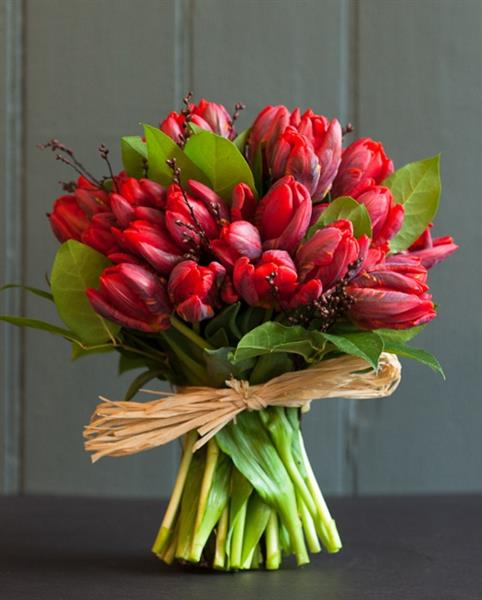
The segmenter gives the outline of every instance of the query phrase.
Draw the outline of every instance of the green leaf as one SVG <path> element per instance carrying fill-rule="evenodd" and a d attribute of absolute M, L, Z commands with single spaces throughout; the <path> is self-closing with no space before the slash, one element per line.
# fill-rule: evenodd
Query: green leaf
<path fill-rule="evenodd" d="M 164 370 L 160 369 L 154 369 L 152 370 L 148 370 L 140 374 L 133 380 L 128 389 L 125 395 L 125 401 L 131 400 L 140 389 L 147 383 L 152 380 L 163 376 Z"/>
<path fill-rule="evenodd" d="M 391 250 L 395 252 L 407 249 L 422 233 L 435 216 L 438 209 L 441 191 L 440 170 L 440 154 L 433 157 L 410 163 L 398 170 L 382 183 L 391 189 L 395 202 L 403 204 L 405 211 L 403 226 L 400 231 L 390 243 Z"/>
<path fill-rule="evenodd" d="M 246 568 L 250 568 L 247 562 L 250 558 L 253 551 L 265 530 L 272 509 L 256 493 L 251 495 L 248 502 L 246 517 L 246 523 L 244 533 L 242 556 L 241 564 Z"/>
<path fill-rule="evenodd" d="M 405 358 L 409 358 L 417 361 L 429 367 L 439 374 L 445 379 L 445 374 L 437 358 L 427 351 L 417 348 L 412 347 L 399 343 L 393 343 L 386 344 L 384 351 L 395 354 Z"/>
<path fill-rule="evenodd" d="M 219 335 L 218 333 L 221 329 L 225 332 L 230 344 L 236 344 L 238 340 L 243 336 L 238 327 L 236 321 L 241 305 L 240 301 L 237 303 L 230 305 L 224 309 L 214 317 L 208 321 L 204 331 L 204 335 L 207 341 L 211 343 L 215 335 Z"/>
<path fill-rule="evenodd" d="M 391 342 L 398 343 L 406 343 L 412 339 L 422 331 L 423 331 L 426 325 L 419 325 L 421 326 L 414 327 L 407 329 L 403 330 L 385 329 L 378 329 L 373 332 L 381 337 L 386 344 Z"/>
<path fill-rule="evenodd" d="M 256 365 L 252 371 L 249 380 L 252 385 L 263 383 L 268 381 L 284 373 L 292 371 L 294 368 L 293 362 L 287 353 L 278 352 L 274 354 L 267 354 L 260 356 L 257 360 Z"/>
<path fill-rule="evenodd" d="M 189 138 L 184 148 L 184 152 L 208 177 L 211 186 L 226 202 L 230 203 L 232 191 L 236 184 L 244 182 L 255 192 L 253 175 L 248 164 L 234 143 L 211 132 L 203 131 Z"/>
<path fill-rule="evenodd" d="M 350 333 L 342 335 L 335 335 L 326 333 L 322 334 L 326 340 L 333 344 L 338 350 L 344 353 L 357 356 L 365 360 L 375 369 L 377 369 L 379 357 L 384 348 L 383 340 L 375 332 L 362 332 L 358 333 Z"/>
<path fill-rule="evenodd" d="M 95 345 L 100 344 L 110 339 L 119 331 L 120 327 L 103 319 L 91 306 L 85 293 L 88 288 L 98 287 L 99 277 L 104 268 L 111 264 L 106 257 L 89 247 L 75 240 L 69 240 L 60 247 L 55 258 L 51 275 L 51 287 L 58 313 L 64 322 L 78 337 L 85 345 Z"/>
<path fill-rule="evenodd" d="M 87 347 L 80 346 L 79 343 L 73 342 L 71 350 L 71 360 L 74 361 L 80 358 L 97 354 L 102 353 L 106 353 L 111 352 L 115 350 L 115 346 L 112 344 L 104 344 L 95 346 Z"/>
<path fill-rule="evenodd" d="M 25 327 L 44 331 L 72 340 L 78 339 L 75 333 L 66 329 L 61 328 L 46 322 L 39 320 L 23 317 L 0 315 L 0 321 L 3 321 L 19 327 Z"/>
<path fill-rule="evenodd" d="M 237 379 L 246 379 L 248 371 L 252 369 L 256 361 L 251 358 L 234 364 L 228 359 L 234 348 L 229 346 L 212 350 L 208 349 L 204 349 L 205 355 L 205 359 L 208 377 L 210 386 L 220 388 L 225 386 L 225 381 L 233 377 Z"/>
<path fill-rule="evenodd" d="M 147 159 L 147 146 L 143 139 L 139 136 L 126 136 L 121 138 L 121 153 L 124 170 L 129 176 L 137 178 L 143 177 L 145 169 L 145 163 Z"/>
<path fill-rule="evenodd" d="M 188 179 L 194 179 L 206 184 L 210 182 L 205 174 L 194 164 L 177 144 L 167 135 L 158 129 L 145 124 L 144 128 L 148 154 L 148 167 L 149 178 L 164 185 L 169 185 L 173 179 L 173 173 L 171 168 L 167 165 L 166 161 L 175 158 L 177 166 L 181 169 L 181 183 L 186 186 Z M 199 136 L 195 135 L 192 139 Z"/>
<path fill-rule="evenodd" d="M 244 157 L 244 149 L 250 132 L 250 128 L 248 128 L 243 131 L 237 135 L 237 136 L 233 141 L 233 142 L 241 153 L 242 153 Z"/>
<path fill-rule="evenodd" d="M 323 211 L 315 224 L 310 227 L 307 234 L 308 239 L 319 229 L 341 219 L 345 219 L 351 221 L 353 225 L 354 233 L 355 237 L 359 237 L 364 234 L 371 237 L 371 221 L 366 207 L 350 197 L 346 196 L 342 196 L 330 203 L 327 208 Z"/>
<path fill-rule="evenodd" d="M 20 284 L 8 284 L 0 287 L 0 292 L 9 289 L 21 289 L 48 300 L 53 301 L 53 295 L 49 292 L 38 288 L 27 286 Z"/>
<path fill-rule="evenodd" d="M 268 321 L 246 334 L 239 342 L 234 355 L 234 361 L 238 361 L 275 352 L 285 352 L 298 354 L 304 357 L 306 361 L 311 362 L 322 351 L 325 345 L 323 334 L 317 331 L 309 331 L 300 326 L 285 326 L 276 322 Z"/>
<path fill-rule="evenodd" d="M 146 366 L 146 359 L 140 356 L 126 352 L 121 350 L 119 356 L 118 371 L 119 375 L 131 370 L 142 368 Z"/>

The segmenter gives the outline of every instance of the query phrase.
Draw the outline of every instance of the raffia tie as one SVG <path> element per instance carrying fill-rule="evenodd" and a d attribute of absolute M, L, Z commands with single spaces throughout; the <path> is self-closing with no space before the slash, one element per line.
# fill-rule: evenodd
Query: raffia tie
<path fill-rule="evenodd" d="M 297 407 L 307 410 L 311 401 L 317 399 L 337 398 L 358 399 L 381 398 L 391 395 L 398 386 L 401 376 L 401 366 L 396 355 L 382 352 L 377 370 L 372 369 L 363 359 L 346 355 L 321 362 L 308 369 L 285 373 L 262 384 L 252 386 L 246 381 L 231 378 L 226 383 L 227 388 L 195 387 L 185 387 L 172 394 L 144 390 L 148 393 L 161 396 L 149 402 L 113 401 L 102 398 L 84 431 L 85 449 L 92 453 L 93 463 L 104 456 L 121 456 L 133 454 L 165 444 L 194 429 L 198 431 L 200 437 L 193 449 L 198 449 L 243 411 L 257 411 L 272 406 Z"/>

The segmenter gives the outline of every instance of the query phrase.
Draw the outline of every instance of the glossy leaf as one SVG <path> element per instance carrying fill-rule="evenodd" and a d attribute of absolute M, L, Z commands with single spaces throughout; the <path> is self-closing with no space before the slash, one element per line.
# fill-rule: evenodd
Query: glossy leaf
<path fill-rule="evenodd" d="M 181 169 L 181 181 L 184 186 L 190 178 L 208 184 L 209 180 L 206 176 L 170 137 L 158 129 L 145 124 L 144 128 L 148 154 L 148 168 L 149 178 L 163 185 L 169 185 L 173 179 L 173 173 L 171 168 L 167 165 L 166 161 L 175 158 L 177 166 Z"/>
<path fill-rule="evenodd" d="M 145 166 L 147 159 L 147 146 L 143 139 L 139 136 L 126 136 L 121 139 L 121 154 L 124 171 L 131 177 L 140 178 L 144 176 Z"/>
<path fill-rule="evenodd" d="M 390 343 L 385 346 L 385 351 L 388 352 L 393 353 L 405 358 L 409 358 L 417 361 L 429 367 L 440 375 L 445 379 L 445 375 L 443 369 L 438 360 L 438 359 L 429 352 L 422 349 L 411 347 L 404 344 L 394 343 Z"/>
<path fill-rule="evenodd" d="M 247 379 L 247 374 L 253 367 L 255 363 L 255 359 L 248 359 L 243 361 L 239 361 L 233 364 L 229 358 L 235 348 L 227 346 L 213 350 L 205 349 L 205 360 L 210 386 L 219 388 L 224 386 L 226 381 L 232 377 L 239 379 Z"/>
<path fill-rule="evenodd" d="M 51 275 L 51 287 L 58 313 L 64 322 L 78 337 L 85 345 L 95 345 L 100 344 L 112 338 L 120 330 L 119 326 L 107 321 L 97 314 L 91 306 L 86 295 L 86 289 L 98 287 L 99 277 L 104 268 L 111 264 L 106 257 L 89 247 L 75 240 L 69 240 L 60 247 L 55 258 Z"/>
<path fill-rule="evenodd" d="M 211 186 L 226 202 L 230 203 L 233 187 L 239 183 L 244 181 L 254 192 L 255 188 L 253 175 L 249 166 L 237 147 L 230 141 L 211 132 L 203 131 L 189 138 L 184 148 L 184 153 L 205 173 L 209 180 Z"/>
<path fill-rule="evenodd" d="M 244 157 L 244 151 L 248 137 L 250 132 L 250 128 L 248 128 L 243 131 L 237 135 L 237 137 L 232 141 L 243 155 Z"/>
<path fill-rule="evenodd" d="M 78 339 L 75 333 L 43 321 L 24 317 L 11 316 L 5 315 L 0 315 L 0 320 L 16 326 L 40 330 L 44 331 L 72 340 Z"/>
<path fill-rule="evenodd" d="M 238 361 L 275 352 L 284 352 L 298 354 L 302 356 L 307 361 L 311 361 L 315 359 L 323 349 L 325 344 L 323 334 L 317 331 L 309 331 L 300 326 L 285 326 L 276 322 L 269 321 L 249 332 L 240 340 L 234 354 L 234 360 Z"/>
<path fill-rule="evenodd" d="M 403 204 L 405 212 L 403 225 L 400 231 L 390 243 L 391 250 L 396 252 L 406 249 L 419 237 L 435 216 L 438 209 L 441 191 L 440 170 L 440 155 L 408 164 L 397 171 L 384 181 L 384 185 L 391 189 L 395 202 Z"/>
<path fill-rule="evenodd" d="M 355 237 L 359 237 L 364 234 L 371 237 L 371 221 L 366 207 L 350 197 L 346 196 L 341 196 L 330 203 L 327 208 L 323 211 L 315 224 L 310 227 L 307 236 L 308 239 L 319 229 L 326 226 L 335 221 L 342 219 L 352 221 Z"/>
<path fill-rule="evenodd" d="M 84 347 L 74 342 L 71 349 L 71 360 L 74 361 L 84 357 L 100 354 L 111 352 L 115 350 L 115 346 L 112 344 L 103 344 L 95 346 Z"/>
<path fill-rule="evenodd" d="M 384 348 L 383 342 L 380 336 L 373 332 L 362 332 L 358 333 L 349 333 L 341 335 L 336 335 L 325 333 L 323 335 L 325 339 L 334 345 L 341 352 L 359 357 L 365 360 L 375 369 L 377 368 L 380 355 Z"/>

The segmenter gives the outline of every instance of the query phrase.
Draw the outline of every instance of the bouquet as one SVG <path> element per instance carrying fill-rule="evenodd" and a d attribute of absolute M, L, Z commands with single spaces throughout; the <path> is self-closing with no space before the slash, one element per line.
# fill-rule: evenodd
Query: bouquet
<path fill-rule="evenodd" d="M 437 314 L 427 283 L 428 270 L 457 249 L 451 237 L 433 237 L 431 229 L 440 198 L 439 156 L 413 162 L 396 171 L 382 144 L 369 138 L 356 139 L 343 148 L 343 138 L 353 133 L 351 125 L 342 128 L 338 120 L 282 106 L 266 106 L 244 132 L 235 131 L 242 104 L 230 115 L 224 106 L 203 100 L 195 104 L 187 94 L 181 112 L 173 112 L 157 127 L 145 125 L 143 135 L 121 138 L 122 171 L 114 174 L 105 145 L 98 149 L 107 171 L 101 178 L 86 169 L 72 150 L 56 139 L 44 145 L 79 175 L 55 202 L 48 221 L 61 244 L 50 272 L 49 290 L 25 289 L 55 304 L 64 327 L 14 315 L 0 317 L 9 323 L 48 331 L 71 342 L 73 359 L 102 352 L 118 352 L 120 372 L 141 368 L 121 401 L 102 400 L 85 430 L 86 448 L 94 457 L 130 455 L 181 437 L 184 448 L 174 488 L 152 551 L 165 562 L 181 561 L 223 570 L 278 569 L 284 556 L 293 555 L 298 565 L 309 563 L 309 553 L 340 551 L 341 539 L 310 465 L 301 432 L 301 418 L 313 399 L 333 397 L 358 398 L 383 397 L 393 392 L 400 379 L 399 356 L 415 359 L 443 373 L 434 356 L 408 343 Z M 158 397 L 145 401 L 131 399 L 152 380 L 168 381 L 176 390 L 171 393 L 143 390 Z"/>

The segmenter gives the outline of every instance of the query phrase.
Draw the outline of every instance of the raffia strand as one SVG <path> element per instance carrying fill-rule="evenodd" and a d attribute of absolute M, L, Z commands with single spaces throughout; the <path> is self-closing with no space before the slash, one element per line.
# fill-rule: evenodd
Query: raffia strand
<path fill-rule="evenodd" d="M 376 371 L 361 358 L 346 355 L 321 362 L 309 369 L 285 373 L 262 384 L 251 386 L 248 382 L 232 378 L 226 382 L 226 388 L 196 387 L 180 388 L 176 393 L 168 395 L 158 391 L 159 397 L 147 402 L 113 401 L 102 398 L 84 431 L 85 449 L 91 453 L 93 462 L 105 456 L 122 456 L 138 453 L 167 443 L 194 429 L 198 431 L 200 437 L 193 449 L 198 449 L 243 411 L 261 410 L 269 406 L 276 406 L 308 408 L 311 400 L 333 398 L 359 399 L 380 398 L 392 395 L 400 382 L 401 366 L 396 355 L 382 352 Z"/>

